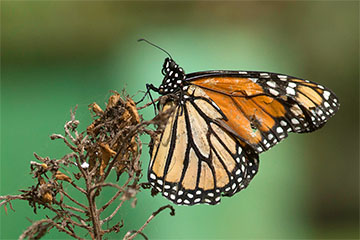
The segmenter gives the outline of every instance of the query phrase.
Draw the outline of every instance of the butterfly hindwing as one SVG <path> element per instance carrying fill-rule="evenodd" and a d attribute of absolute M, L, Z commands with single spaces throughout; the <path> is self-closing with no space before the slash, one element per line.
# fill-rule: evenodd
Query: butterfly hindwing
<path fill-rule="evenodd" d="M 154 141 L 151 151 L 152 158 L 149 167 L 148 178 L 150 183 L 167 198 L 177 204 L 193 205 L 199 203 L 217 204 L 221 195 L 231 196 L 247 186 L 258 170 L 258 156 L 252 148 L 236 137 L 220 124 L 224 121 L 224 114 L 202 89 L 191 85 L 187 90 L 182 103 L 171 101 L 164 105 L 163 110 L 169 109 L 172 105 L 177 105 L 160 136 Z"/>

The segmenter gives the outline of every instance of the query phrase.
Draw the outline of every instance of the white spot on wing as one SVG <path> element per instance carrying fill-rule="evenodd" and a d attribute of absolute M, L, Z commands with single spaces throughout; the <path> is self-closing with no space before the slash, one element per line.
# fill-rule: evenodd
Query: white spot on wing
<path fill-rule="evenodd" d="M 270 135 L 269 133 L 268 138 L 270 141 L 273 137 L 273 135 L 271 134 Z"/>
<path fill-rule="evenodd" d="M 281 127 L 277 127 L 276 131 L 279 133 L 283 133 L 283 129 Z"/>
<path fill-rule="evenodd" d="M 270 88 L 269 91 L 272 95 L 277 96 L 279 95 L 279 92 L 277 90 Z"/>
<path fill-rule="evenodd" d="M 329 91 L 324 91 L 323 94 L 324 97 L 327 101 L 329 99 L 330 93 Z"/>
<path fill-rule="evenodd" d="M 296 83 L 292 82 L 289 82 L 288 85 L 289 87 L 294 88 L 296 87 Z"/>
<path fill-rule="evenodd" d="M 287 122 L 283 120 L 281 120 L 280 123 L 281 126 L 287 126 Z"/>
<path fill-rule="evenodd" d="M 300 123 L 296 118 L 292 118 L 294 119 L 291 119 L 291 122 L 294 124 L 299 124 Z"/>
<path fill-rule="evenodd" d="M 286 88 L 286 93 L 289 95 L 295 95 L 296 94 L 294 89 L 289 87 Z"/>
<path fill-rule="evenodd" d="M 274 88 L 276 87 L 276 83 L 274 81 L 270 80 L 271 81 L 267 81 L 266 84 L 271 87 Z"/>

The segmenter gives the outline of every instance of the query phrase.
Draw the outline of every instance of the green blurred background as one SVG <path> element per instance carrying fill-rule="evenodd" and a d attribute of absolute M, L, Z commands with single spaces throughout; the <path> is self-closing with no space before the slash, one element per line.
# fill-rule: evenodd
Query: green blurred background
<path fill-rule="evenodd" d="M 160 72 L 165 54 L 151 46 L 135 41 L 144 37 L 167 49 L 178 63 L 188 72 L 214 69 L 259 70 L 284 73 L 312 80 L 328 87 L 336 93 L 341 103 L 340 111 L 322 130 L 309 134 L 291 134 L 287 140 L 260 156 L 260 171 L 247 189 L 231 198 L 224 198 L 219 206 L 176 206 L 176 216 L 172 217 L 164 212 L 151 222 L 143 232 L 152 239 L 220 239 L 289 238 L 322 239 L 326 238 L 347 239 L 359 237 L 359 2 L 322 1 L 306 2 L 175 2 L 49 1 L 1 1 L 1 188 L 0 194 L 18 194 L 17 190 L 26 187 L 33 181 L 29 173 L 29 161 L 34 160 L 33 151 L 42 156 L 59 157 L 68 152 L 60 141 L 50 141 L 49 134 L 63 132 L 63 125 L 69 118 L 69 110 L 78 104 L 77 116 L 84 131 L 92 118 L 86 107 L 94 101 L 102 105 L 110 95 L 109 90 L 126 90 L 131 96 L 144 89 L 146 83 L 160 84 L 162 77 Z M 134 209 L 127 204 L 111 223 L 124 219 L 125 225 L 121 233 L 107 236 L 111 238 L 122 238 L 126 231 L 139 228 L 155 209 L 170 202 L 159 196 L 151 197 L 149 190 L 143 190 L 138 196 L 138 205 Z M 1 220 L 0 239 L 16 239 L 30 223 L 27 218 L 34 220 L 42 218 L 50 212 L 39 211 L 36 216 L 26 202 L 14 201 L 13 206 L 17 212 L 0 210 Z M 46 239 L 68 238 L 53 229 Z M 146 148 L 142 157 L 143 169 L 147 168 L 149 158 Z M 146 120 L 153 117 L 153 110 L 149 108 L 141 112 Z M 142 93 L 133 98 L 139 99 Z M 144 143 L 150 140 L 143 137 Z"/>

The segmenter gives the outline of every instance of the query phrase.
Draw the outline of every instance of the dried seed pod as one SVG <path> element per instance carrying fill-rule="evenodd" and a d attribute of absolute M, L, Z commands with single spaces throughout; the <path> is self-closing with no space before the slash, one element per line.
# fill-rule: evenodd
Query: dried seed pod
<path fill-rule="evenodd" d="M 53 200 L 53 198 L 50 192 L 45 192 L 42 196 L 42 200 L 47 203 L 51 204 Z"/>

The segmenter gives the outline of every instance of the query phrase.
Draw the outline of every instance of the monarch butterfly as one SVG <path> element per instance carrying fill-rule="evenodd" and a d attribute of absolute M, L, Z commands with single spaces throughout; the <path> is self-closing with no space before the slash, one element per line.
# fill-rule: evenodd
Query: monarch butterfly
<path fill-rule="evenodd" d="M 151 158 L 148 171 L 148 180 L 153 187 L 164 196 L 176 204 L 191 205 L 205 203 L 213 205 L 219 203 L 221 196 L 231 196 L 248 186 L 250 182 L 257 172 L 259 165 L 259 153 L 266 151 L 288 136 L 288 132 L 304 133 L 313 131 L 322 127 L 327 121 L 339 108 L 339 102 L 334 93 L 326 87 L 310 81 L 282 74 L 256 71 L 208 71 L 185 74 L 184 70 L 176 63 L 166 51 L 162 49 L 170 56 L 165 59 L 162 70 L 164 78 L 159 88 L 147 83 L 147 89 L 168 96 L 167 100 L 158 107 L 163 111 L 174 108 L 161 134 L 151 142 L 150 150 Z"/>

